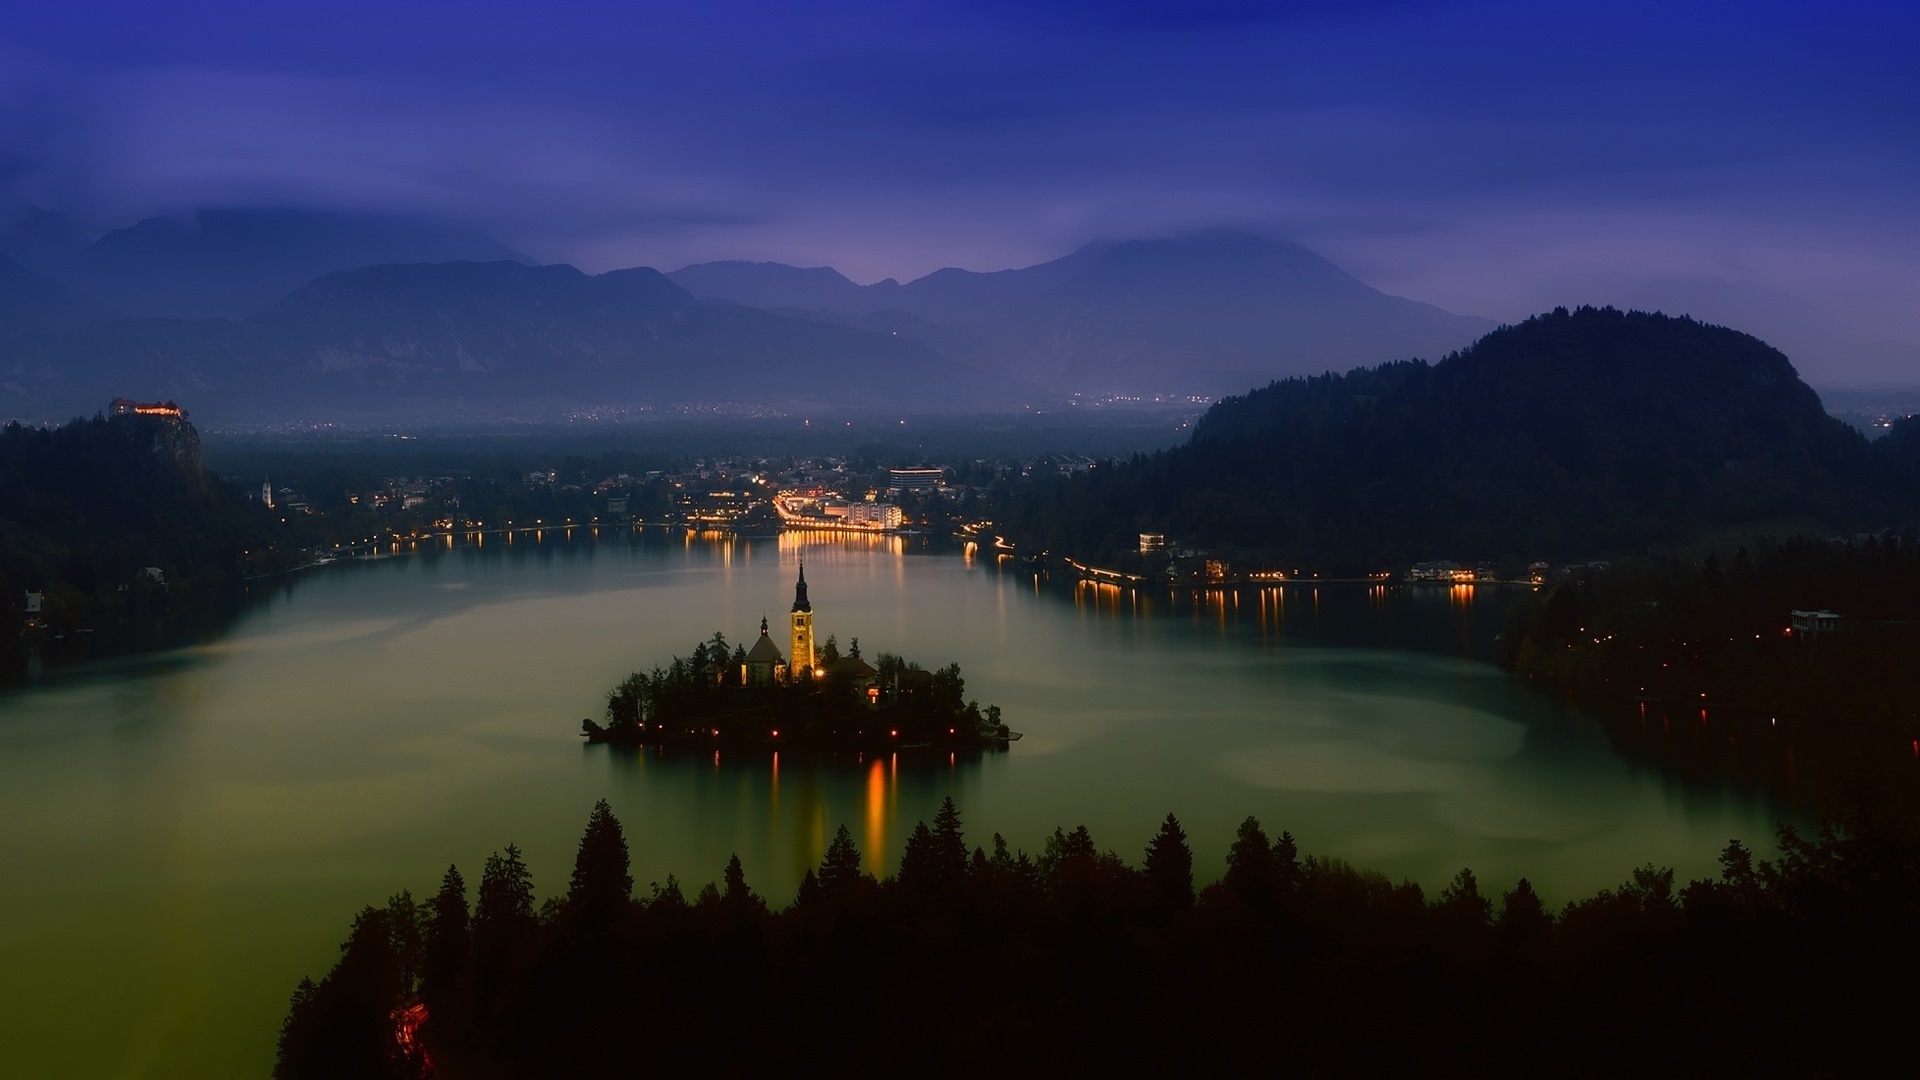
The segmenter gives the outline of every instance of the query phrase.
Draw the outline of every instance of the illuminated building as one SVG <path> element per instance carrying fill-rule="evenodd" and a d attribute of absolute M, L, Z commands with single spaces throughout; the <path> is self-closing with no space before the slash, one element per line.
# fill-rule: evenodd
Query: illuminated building
<path fill-rule="evenodd" d="M 790 617 L 791 624 L 789 678 L 796 681 L 809 675 L 814 667 L 814 645 L 812 608 L 808 596 L 803 561 L 800 565 Z"/>
<path fill-rule="evenodd" d="M 149 403 L 138 402 L 127 398 L 115 398 L 110 402 L 109 416 L 125 416 L 134 415 L 185 418 L 185 411 L 172 401 Z"/>
<path fill-rule="evenodd" d="M 889 468 L 889 486 L 896 490 L 931 490 L 940 486 L 944 478 L 943 470 L 936 468 Z"/>
<path fill-rule="evenodd" d="M 861 502 L 849 504 L 846 509 L 845 519 L 848 524 L 876 529 L 892 529 L 899 528 L 903 521 L 901 509 L 892 503 L 882 502 Z"/>

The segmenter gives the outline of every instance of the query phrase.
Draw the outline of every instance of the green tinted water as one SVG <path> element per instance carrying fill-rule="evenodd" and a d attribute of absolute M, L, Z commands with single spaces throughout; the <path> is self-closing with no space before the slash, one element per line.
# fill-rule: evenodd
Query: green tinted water
<path fill-rule="evenodd" d="M 1779 812 L 1757 794 L 1680 783 L 1618 755 L 1595 722 L 1527 695 L 1480 661 L 1507 598 L 1458 589 L 1281 588 L 1196 594 L 1048 584 L 960 556 L 905 554 L 901 540 L 718 540 L 657 531 L 590 540 L 526 536 L 318 572 L 272 595 L 217 644 L 82 670 L 0 698 L 0 1039 L 10 1075 L 264 1075 L 288 994 L 302 974 L 323 975 L 354 911 L 403 887 L 428 895 L 450 861 L 475 885 L 486 855 L 512 841 L 522 847 L 543 897 L 564 889 L 575 845 L 594 799 L 606 796 L 626 825 L 638 883 L 678 875 L 691 895 L 737 851 L 755 888 L 782 903 L 843 821 L 880 872 L 896 859 L 907 831 L 952 793 L 974 841 L 1037 849 L 1054 825 L 1089 824 L 1097 842 L 1134 860 L 1169 809 L 1182 816 L 1205 881 L 1218 875 L 1235 825 L 1250 812 L 1315 851 L 1439 887 L 1464 865 L 1497 890 L 1526 873 L 1551 904 L 1617 884 L 1647 860 L 1705 877 L 1728 837 L 1765 841 Z M 599 715 L 610 684 L 719 630 L 748 643 L 763 613 L 781 626 L 800 556 L 805 556 L 819 637 L 964 668 L 969 696 L 1000 705 L 1024 741 L 978 761 L 630 754 L 579 744 L 579 718 Z"/>

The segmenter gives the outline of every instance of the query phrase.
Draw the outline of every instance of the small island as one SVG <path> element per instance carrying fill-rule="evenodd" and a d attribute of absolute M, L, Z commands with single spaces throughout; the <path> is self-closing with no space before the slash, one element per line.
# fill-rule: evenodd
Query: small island
<path fill-rule="evenodd" d="M 763 616 L 757 640 L 750 647 L 729 644 L 721 632 L 694 646 L 690 657 L 674 656 L 666 666 L 631 674 L 609 692 L 604 724 L 582 719 L 582 734 L 589 742 L 622 745 L 788 748 L 822 750 L 892 751 L 922 749 L 952 752 L 1004 749 L 1020 736 L 1002 722 L 999 708 L 964 699 L 964 682 L 957 663 L 932 671 L 890 653 L 880 653 L 871 664 L 862 657 L 857 637 L 843 656 L 833 636 L 816 652 L 812 608 L 802 564 L 790 613 L 789 654 L 783 657 Z"/>

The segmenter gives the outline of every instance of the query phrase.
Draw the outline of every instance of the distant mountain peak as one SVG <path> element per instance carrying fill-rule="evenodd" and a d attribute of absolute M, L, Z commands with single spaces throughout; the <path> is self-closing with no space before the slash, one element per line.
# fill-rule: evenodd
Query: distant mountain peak
<path fill-rule="evenodd" d="M 531 263 L 532 259 L 471 229 L 432 220 L 377 213 L 359 213 L 283 207 L 212 207 L 150 218 L 101 236 L 78 258 L 77 281 L 88 292 L 133 315 L 241 317 L 265 309 L 321 274 L 375 264 L 508 261 Z"/>

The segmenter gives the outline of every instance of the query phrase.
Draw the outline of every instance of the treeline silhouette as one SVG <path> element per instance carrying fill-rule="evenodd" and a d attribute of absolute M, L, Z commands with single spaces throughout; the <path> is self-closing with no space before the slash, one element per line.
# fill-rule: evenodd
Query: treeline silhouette
<path fill-rule="evenodd" d="M 1794 518 L 1852 530 L 1913 520 L 1920 469 L 1911 434 L 1873 444 L 1825 411 L 1785 356 L 1749 335 L 1683 318 L 1608 309 L 1560 309 L 1499 330 L 1438 363 L 1407 361 L 1276 383 L 1211 407 L 1185 445 L 1063 477 L 997 486 L 987 511 L 1007 537 L 1029 550 L 1046 550 L 1125 569 L 1139 565 L 1138 532 L 1165 533 L 1177 546 L 1202 547 L 1246 568 L 1311 566 L 1324 571 L 1364 574 L 1423 560 L 1565 559 L 1685 544 L 1712 530 Z"/>
<path fill-rule="evenodd" d="M 1873 1064 L 1905 1037 L 1909 997 L 1895 988 L 1912 968 L 1920 893 L 1920 830 L 1868 803 L 1832 813 L 1811 838 L 1783 827 L 1778 859 L 1760 862 L 1737 840 L 1723 850 L 1718 877 L 1677 886 L 1673 870 L 1641 866 L 1619 886 L 1555 909 L 1523 879 L 1496 895 L 1465 869 L 1435 894 L 1333 858 L 1302 856 L 1294 837 L 1242 822 L 1219 881 L 1196 891 L 1194 860 L 1181 824 L 1170 813 L 1137 867 L 1097 845 L 1085 827 L 1054 831 L 1038 854 L 968 843 L 950 798 L 931 824 L 916 825 L 893 877 L 873 879 L 844 825 L 790 903 L 776 909 L 752 890 L 737 856 L 691 900 L 672 876 L 635 900 L 625 833 L 604 800 L 593 808 L 566 890 L 537 905 L 531 876 L 514 846 L 488 858 L 473 902 L 457 867 L 425 903 L 404 892 L 359 914 L 330 974 L 300 983 L 281 1031 L 275 1077 L 596 1076 L 699 1069 L 901 1074 L 1269 1071 L 1344 1075 L 1393 1069 L 1598 1075 L 1622 1072 L 1843 1074 Z"/>

